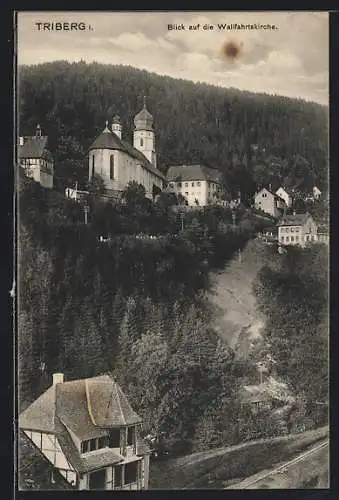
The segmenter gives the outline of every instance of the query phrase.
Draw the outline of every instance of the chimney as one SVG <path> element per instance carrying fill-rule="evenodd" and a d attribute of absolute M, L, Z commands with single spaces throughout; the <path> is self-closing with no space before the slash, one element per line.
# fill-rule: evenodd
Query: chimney
<path fill-rule="evenodd" d="M 64 374 L 62 373 L 54 373 L 53 376 L 53 386 L 59 383 L 63 383 L 64 381 Z"/>
<path fill-rule="evenodd" d="M 21 136 L 19 138 L 19 145 L 22 146 L 24 145 L 24 138 L 25 137 Z"/>

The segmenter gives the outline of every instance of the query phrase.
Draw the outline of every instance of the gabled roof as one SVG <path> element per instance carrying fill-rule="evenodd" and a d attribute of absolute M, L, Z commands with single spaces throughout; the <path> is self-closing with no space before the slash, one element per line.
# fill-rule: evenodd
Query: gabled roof
<path fill-rule="evenodd" d="M 27 408 L 19 417 L 19 426 L 24 429 L 43 432 L 56 433 L 56 418 L 67 427 L 82 441 L 107 435 L 107 428 L 133 425 L 143 421 L 132 409 L 119 385 L 107 375 L 92 378 L 59 383 L 51 387 Z"/>
<path fill-rule="evenodd" d="M 211 181 L 216 183 L 220 183 L 221 179 L 221 174 L 219 171 L 200 164 L 195 164 L 191 165 L 187 165 L 169 166 L 166 177 L 168 182 L 175 181 L 179 182 L 190 181 Z"/>
<path fill-rule="evenodd" d="M 269 189 L 265 187 L 264 187 L 258 191 L 255 195 L 255 197 L 257 196 L 264 191 L 268 192 L 269 194 L 275 198 L 275 200 L 280 201 L 284 203 L 285 203 L 285 200 Z"/>
<path fill-rule="evenodd" d="M 276 191 L 275 195 L 276 193 L 277 195 L 277 192 L 281 189 L 283 189 L 288 195 L 292 197 L 293 196 L 293 192 L 291 188 L 284 186 L 280 186 Z"/>
<path fill-rule="evenodd" d="M 305 214 L 299 214 L 287 215 L 282 218 L 278 223 L 277 225 L 280 226 L 302 226 L 307 223 L 308 219 L 313 217 L 308 213 L 303 213 Z"/>
<path fill-rule="evenodd" d="M 52 386 L 48 389 L 25 410 L 19 415 L 19 427 L 27 430 L 51 433 L 55 433 L 55 400 L 56 386 Z"/>
<path fill-rule="evenodd" d="M 20 159 L 43 158 L 51 156 L 47 149 L 47 145 L 48 137 L 46 136 L 33 136 L 31 137 L 24 137 L 24 145 L 19 145 L 19 149 L 18 154 Z"/>
<path fill-rule="evenodd" d="M 133 146 L 126 141 L 121 139 L 113 132 L 106 127 L 102 133 L 98 135 L 90 147 L 89 151 L 96 149 L 104 149 L 117 150 L 121 151 L 138 160 L 143 167 L 150 172 L 164 180 L 165 180 L 164 174 L 160 171 L 147 159 L 143 153 L 138 150 Z"/>

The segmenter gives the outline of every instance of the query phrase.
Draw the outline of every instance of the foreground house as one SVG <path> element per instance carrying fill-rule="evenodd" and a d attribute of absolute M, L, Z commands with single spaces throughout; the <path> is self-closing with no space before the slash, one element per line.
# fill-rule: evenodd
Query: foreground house
<path fill-rule="evenodd" d="M 285 216 L 278 222 L 278 243 L 284 245 L 295 245 L 304 246 L 309 243 L 318 241 L 318 236 L 317 225 L 309 213 L 301 214 L 292 213 L 294 214 Z"/>
<path fill-rule="evenodd" d="M 255 194 L 254 201 L 254 205 L 257 210 L 261 210 L 269 215 L 273 217 L 278 217 L 281 215 L 281 211 L 285 209 L 286 207 L 285 201 L 280 197 L 266 188 L 262 188 L 260 191 Z"/>
<path fill-rule="evenodd" d="M 41 453 L 67 481 L 71 485 L 78 490 L 134 490 L 147 489 L 148 485 L 150 451 L 140 436 L 141 419 L 132 409 L 120 387 L 107 375 L 87 379 L 64 382 L 64 374 L 53 374 L 53 386 L 48 389 L 24 411 L 19 415 L 19 427 L 38 449 Z"/>
<path fill-rule="evenodd" d="M 89 148 L 89 182 L 95 174 L 100 176 L 104 182 L 107 196 L 119 199 L 121 192 L 125 189 L 129 182 L 134 181 L 144 186 L 147 197 L 152 198 L 164 188 L 165 177 L 157 167 L 157 160 L 155 142 L 155 132 L 153 126 L 153 116 L 148 112 L 145 101 L 143 108 L 134 118 L 134 126 L 133 145 L 122 138 L 122 128 L 119 116 L 114 117 L 111 126 L 106 120 L 106 126 Z"/>
<path fill-rule="evenodd" d="M 34 179 L 35 181 L 39 183 L 45 188 L 53 188 L 53 175 L 54 171 L 52 155 L 48 149 L 48 137 L 42 135 L 41 126 L 37 125 L 35 136 L 23 136 L 19 138 L 18 159 L 19 163 L 24 169 L 27 176 Z"/>
<path fill-rule="evenodd" d="M 200 206 L 202 207 L 213 203 L 217 203 L 220 197 L 221 185 L 221 174 L 218 170 L 210 168 L 200 164 L 194 164 L 190 165 L 184 165 L 170 166 L 168 169 L 166 178 L 169 191 L 178 195 L 180 194 L 187 200 L 188 206 Z"/>

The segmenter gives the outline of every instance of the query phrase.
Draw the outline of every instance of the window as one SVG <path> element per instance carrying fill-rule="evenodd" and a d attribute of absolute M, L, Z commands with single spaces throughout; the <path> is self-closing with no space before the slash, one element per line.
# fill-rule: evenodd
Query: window
<path fill-rule="evenodd" d="M 286 242 L 289 242 L 289 236 L 286 236 Z"/>
<path fill-rule="evenodd" d="M 136 444 L 135 443 L 135 428 L 133 427 L 129 427 L 127 430 L 127 444 L 128 446 Z"/>
<path fill-rule="evenodd" d="M 188 182 L 185 182 L 185 187 L 188 187 Z"/>
<path fill-rule="evenodd" d="M 284 242 L 284 236 L 281 236 L 281 242 Z"/>
<path fill-rule="evenodd" d="M 299 242 L 299 237 L 297 234 L 295 237 L 295 241 L 298 242 Z"/>
<path fill-rule="evenodd" d="M 113 180 L 114 178 L 114 155 L 110 155 L 110 179 Z"/>
<path fill-rule="evenodd" d="M 287 226 L 285 230 L 287 231 L 285 232 L 289 232 L 289 228 Z"/>
<path fill-rule="evenodd" d="M 129 484 L 137 482 L 137 475 L 138 463 L 136 460 L 135 462 L 131 462 L 125 465 L 125 479 L 124 483 L 127 484 Z"/>
<path fill-rule="evenodd" d="M 169 186 L 170 188 L 174 188 L 174 184 L 172 183 L 170 183 Z"/>
<path fill-rule="evenodd" d="M 201 186 L 201 182 L 199 180 L 197 183 L 197 186 Z"/>
<path fill-rule="evenodd" d="M 94 177 L 95 169 L 95 156 L 93 153 L 92 158 L 92 178 Z"/>
<path fill-rule="evenodd" d="M 182 187 L 182 183 L 180 182 L 177 183 L 177 184 L 180 189 Z"/>
<path fill-rule="evenodd" d="M 267 197 L 267 193 L 262 193 L 262 197 L 265 198 Z"/>
<path fill-rule="evenodd" d="M 190 194 L 187 192 L 185 192 L 185 196 L 188 196 Z"/>
<path fill-rule="evenodd" d="M 294 232 L 294 227 L 291 227 L 291 232 Z"/>
<path fill-rule="evenodd" d="M 93 472 L 89 474 L 89 489 L 92 490 L 98 490 L 105 489 L 105 486 L 106 470 L 104 469 Z"/>
<path fill-rule="evenodd" d="M 291 242 L 294 242 L 294 236 L 291 236 Z"/>
<path fill-rule="evenodd" d="M 298 234 L 299 232 L 299 227 L 296 227 L 295 230 Z"/>
<path fill-rule="evenodd" d="M 88 453 L 88 452 L 103 448 L 107 446 L 107 438 L 108 437 L 104 436 L 100 438 L 83 441 L 81 444 L 81 453 Z"/>
<path fill-rule="evenodd" d="M 110 430 L 109 439 L 109 447 L 112 448 L 120 448 L 120 429 L 112 429 Z"/>
<path fill-rule="evenodd" d="M 122 485 L 122 465 L 118 466 L 117 465 L 114 469 L 114 483 L 115 487 L 121 487 Z"/>
<path fill-rule="evenodd" d="M 140 138 L 140 147 L 144 147 L 142 146 L 144 145 L 143 138 Z"/>
<path fill-rule="evenodd" d="M 194 182 L 193 183 L 192 181 L 191 186 L 194 187 Z"/>

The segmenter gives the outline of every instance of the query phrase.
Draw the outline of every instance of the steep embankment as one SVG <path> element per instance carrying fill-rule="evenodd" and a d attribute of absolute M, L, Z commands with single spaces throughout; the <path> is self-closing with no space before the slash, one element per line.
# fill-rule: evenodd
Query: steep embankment
<path fill-rule="evenodd" d="M 327 426 L 300 434 L 284 436 L 271 439 L 264 439 L 252 441 L 231 447 L 214 449 L 171 460 L 162 464 L 155 462 L 151 464 L 150 489 L 182 489 L 209 488 L 216 489 L 225 488 L 225 486 L 256 473 L 264 469 L 291 459 L 327 437 L 329 431 Z"/>
<path fill-rule="evenodd" d="M 256 300 L 252 290 L 253 281 L 261 267 L 267 263 L 272 256 L 272 247 L 263 244 L 259 239 L 255 239 L 248 242 L 242 253 L 233 259 L 221 272 L 217 273 L 212 277 L 213 283 L 213 291 L 210 295 L 210 299 L 217 310 L 215 321 L 215 328 L 222 339 L 226 341 L 234 349 L 239 339 L 239 335 L 243 329 L 248 329 L 248 331 L 253 337 L 258 335 L 264 323 L 264 318 L 257 312 Z"/>

